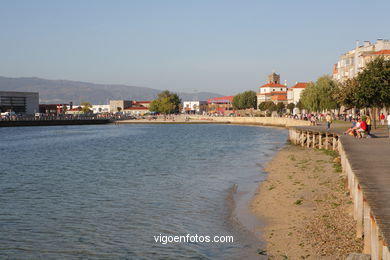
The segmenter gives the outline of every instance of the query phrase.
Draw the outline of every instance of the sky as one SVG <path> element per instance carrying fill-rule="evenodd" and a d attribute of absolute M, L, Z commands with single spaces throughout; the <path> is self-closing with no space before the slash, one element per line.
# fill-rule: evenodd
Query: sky
<path fill-rule="evenodd" d="M 388 16 L 390 1 L 331 0 L 323 1 L 288 0 L 284 1 L 216 0 L 100 0 L 0 0 L 0 76 L 11 77 L 34 77 L 83 81 L 96 83 L 121 84 L 189 92 L 209 91 L 227 95 L 231 95 L 247 90 L 257 90 L 259 86 L 266 83 L 267 75 L 274 71 L 281 75 L 281 82 L 291 86 L 296 82 L 313 81 L 323 75 L 331 73 L 332 66 L 344 52 L 354 48 L 356 40 L 363 40 L 390 39 L 390 20 Z"/>

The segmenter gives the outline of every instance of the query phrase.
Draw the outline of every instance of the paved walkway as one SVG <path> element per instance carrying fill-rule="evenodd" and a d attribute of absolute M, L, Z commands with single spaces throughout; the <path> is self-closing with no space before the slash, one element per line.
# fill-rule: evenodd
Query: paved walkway
<path fill-rule="evenodd" d="M 358 139 L 351 136 L 343 135 L 343 132 L 348 128 L 350 124 L 339 123 L 332 126 L 329 132 L 339 134 L 342 143 L 352 169 L 362 186 L 364 196 L 370 206 L 384 237 L 385 242 L 390 246 L 390 139 L 388 136 L 387 127 L 382 127 L 372 130 L 373 138 L 366 138 Z M 307 129 L 321 131 L 326 131 L 325 126 L 321 125 L 313 127 L 296 127 L 302 129 Z"/>

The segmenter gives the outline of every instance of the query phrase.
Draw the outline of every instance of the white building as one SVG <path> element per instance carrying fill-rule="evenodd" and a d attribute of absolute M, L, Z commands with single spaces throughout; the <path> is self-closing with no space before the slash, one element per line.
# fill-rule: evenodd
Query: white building
<path fill-rule="evenodd" d="M 296 105 L 300 100 L 300 98 L 304 89 L 306 88 L 308 83 L 304 82 L 297 82 L 296 84 L 288 89 L 287 95 L 288 103 L 293 103 Z"/>
<path fill-rule="evenodd" d="M 272 75 L 268 75 L 268 83 L 263 85 L 259 87 L 259 91 L 260 92 L 256 93 L 257 99 L 257 106 L 258 108 L 259 104 L 264 102 L 271 101 L 275 103 L 282 103 L 286 104 L 287 102 L 287 85 L 284 85 L 280 84 L 280 75 L 275 73 L 270 74 Z"/>
<path fill-rule="evenodd" d="M 359 45 L 359 41 L 356 42 L 356 47 L 341 56 L 339 60 L 333 67 L 333 80 L 344 81 L 350 79 L 356 76 L 366 65 L 366 64 L 370 59 L 367 58 L 367 56 L 375 55 L 379 55 L 386 50 L 390 50 L 390 44 L 389 40 L 378 39 L 376 43 L 372 44 L 368 41 L 364 41 L 363 45 Z"/>
<path fill-rule="evenodd" d="M 92 105 L 92 110 L 94 114 L 106 113 L 110 113 L 110 105 Z"/>
<path fill-rule="evenodd" d="M 208 105 L 207 101 L 184 101 L 183 104 L 183 108 L 182 112 L 184 113 L 191 114 L 202 114 L 203 112 L 207 112 L 207 109 Z"/>

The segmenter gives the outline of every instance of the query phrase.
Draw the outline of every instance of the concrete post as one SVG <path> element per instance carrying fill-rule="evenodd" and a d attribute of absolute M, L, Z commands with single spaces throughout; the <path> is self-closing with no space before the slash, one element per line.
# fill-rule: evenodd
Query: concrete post
<path fill-rule="evenodd" d="M 312 148 L 316 148 L 316 133 L 314 132 L 312 132 L 313 136 L 312 137 Z"/>
<path fill-rule="evenodd" d="M 328 132 L 327 134 L 326 132 L 325 137 L 325 149 L 328 150 L 329 144 Z"/>
<path fill-rule="evenodd" d="M 322 149 L 322 133 L 319 133 L 318 138 L 319 136 L 319 149 Z"/>
<path fill-rule="evenodd" d="M 371 216 L 370 208 L 366 200 L 363 202 L 364 216 L 364 246 L 363 253 L 366 254 L 371 254 L 371 223 L 370 214 Z"/>
<path fill-rule="evenodd" d="M 306 144 L 309 149 L 310 145 L 310 133 L 311 132 L 307 131 L 307 142 L 306 140 L 307 143 Z"/>
<path fill-rule="evenodd" d="M 336 139 L 336 135 L 332 135 L 332 141 L 333 139 L 332 147 L 333 151 L 336 151 L 337 147 L 336 145 L 337 145 Z"/>
<path fill-rule="evenodd" d="M 357 202 L 356 200 L 357 208 L 357 235 L 356 233 L 357 238 L 362 238 L 363 236 L 363 213 L 364 215 L 363 206 L 363 194 L 360 185 L 358 185 L 357 196 Z"/>
<path fill-rule="evenodd" d="M 378 238 L 378 230 L 376 222 L 373 216 L 371 215 L 370 214 L 371 232 L 371 260 L 380 260 L 379 258 L 378 249 L 379 251 Z"/>
<path fill-rule="evenodd" d="M 390 253 L 387 245 L 385 244 L 383 244 L 382 257 L 383 260 L 390 260 Z"/>

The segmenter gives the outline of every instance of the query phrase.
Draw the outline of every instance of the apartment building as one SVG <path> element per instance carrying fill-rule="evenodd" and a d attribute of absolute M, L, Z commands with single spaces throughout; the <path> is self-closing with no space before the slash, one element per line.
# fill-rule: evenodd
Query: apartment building
<path fill-rule="evenodd" d="M 347 52 L 342 55 L 337 63 L 333 65 L 333 79 L 342 82 L 348 79 L 355 77 L 366 65 L 369 62 L 375 58 L 382 55 L 386 57 L 386 58 L 390 58 L 390 44 L 389 40 L 378 39 L 373 45 L 370 41 L 364 41 L 362 46 L 357 40 L 355 48 Z"/>

